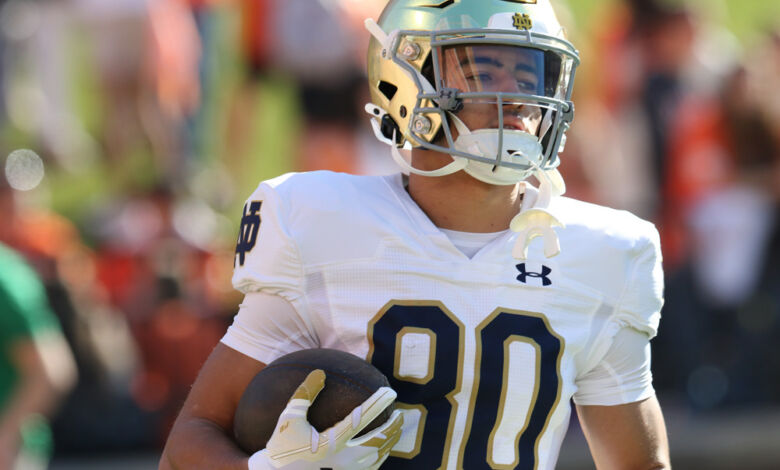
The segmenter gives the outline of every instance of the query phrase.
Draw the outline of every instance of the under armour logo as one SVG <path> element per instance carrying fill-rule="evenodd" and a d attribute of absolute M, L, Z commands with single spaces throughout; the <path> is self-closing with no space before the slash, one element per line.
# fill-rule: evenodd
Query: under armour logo
<path fill-rule="evenodd" d="M 262 201 L 253 201 L 244 205 L 243 214 L 236 249 L 237 261 L 242 267 L 245 262 L 245 255 L 252 250 L 256 243 L 261 219 L 258 213 L 261 207 Z"/>
<path fill-rule="evenodd" d="M 440 90 L 438 94 L 438 99 L 437 101 L 439 105 L 443 110 L 456 112 L 461 110 L 463 107 L 463 100 L 459 96 L 459 90 L 456 88 L 447 88 L 445 87 Z"/>
<path fill-rule="evenodd" d="M 552 273 L 552 269 L 546 266 L 542 266 L 542 273 L 531 272 L 527 272 L 525 263 L 520 264 L 516 265 L 516 267 L 520 273 L 517 277 L 517 280 L 523 283 L 527 283 L 527 277 L 538 278 L 542 278 L 542 286 L 548 286 L 552 284 L 552 281 L 547 276 Z"/>

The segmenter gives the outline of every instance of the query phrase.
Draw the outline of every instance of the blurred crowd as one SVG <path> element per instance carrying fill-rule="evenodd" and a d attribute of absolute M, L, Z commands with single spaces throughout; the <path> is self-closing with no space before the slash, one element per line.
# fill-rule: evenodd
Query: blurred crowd
<path fill-rule="evenodd" d="M 656 223 L 661 234 L 666 280 L 666 301 L 660 333 L 654 342 L 653 369 L 657 388 L 667 399 L 699 411 L 780 403 L 780 347 L 774 339 L 780 332 L 780 120 L 780 29 L 770 27 L 772 18 L 742 45 L 722 26 L 718 2 L 695 3 L 625 0 L 606 14 L 584 54 L 586 67 L 575 101 L 577 112 L 570 149 L 563 157 L 563 173 L 572 183 L 571 173 L 583 175 L 571 192 L 593 201 L 629 210 Z"/>
<path fill-rule="evenodd" d="M 362 20 L 378 16 L 386 0 L 0 0 L 0 153 L 4 158 L 18 148 L 32 148 L 20 165 L 0 176 L 0 241 L 22 254 L 40 277 L 77 364 L 78 380 L 52 419 L 56 455 L 159 448 L 199 368 L 232 319 L 241 297 L 229 286 L 240 206 L 258 181 L 286 171 L 323 169 L 375 174 L 397 171 L 386 147 L 376 142 L 362 107 L 368 100 L 364 71 L 367 40 Z M 661 231 L 667 280 L 666 303 L 659 337 L 653 342 L 655 383 L 663 400 L 694 412 L 780 404 L 780 252 L 780 28 L 767 23 L 741 42 L 722 26 L 722 2 L 689 3 L 654 0 L 613 0 L 592 11 L 585 23 L 575 25 L 565 11 L 562 17 L 584 61 L 575 91 L 577 115 L 561 162 L 571 196 L 635 212 L 655 222 Z M 38 160 L 47 173 L 41 182 L 28 183 Z"/>

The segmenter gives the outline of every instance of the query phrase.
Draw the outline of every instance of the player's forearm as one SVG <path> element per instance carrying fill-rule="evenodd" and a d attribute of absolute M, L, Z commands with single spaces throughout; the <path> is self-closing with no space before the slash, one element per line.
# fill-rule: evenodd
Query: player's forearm
<path fill-rule="evenodd" d="M 226 434 L 224 429 L 206 419 L 194 418 L 184 419 L 180 417 L 171 432 L 160 462 L 159 470 L 197 470 L 201 469 L 222 470 L 248 470 L 248 456 L 240 450 Z"/>
<path fill-rule="evenodd" d="M 598 470 L 625 469 L 652 470 L 671 469 L 668 440 L 664 420 L 657 400 L 654 396 L 641 401 L 627 404 L 611 406 L 577 406 L 578 416 Z"/>

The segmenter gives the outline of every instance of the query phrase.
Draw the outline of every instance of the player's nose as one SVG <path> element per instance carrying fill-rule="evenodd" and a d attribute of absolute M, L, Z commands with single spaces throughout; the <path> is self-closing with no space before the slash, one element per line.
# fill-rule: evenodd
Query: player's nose
<path fill-rule="evenodd" d="M 497 78 L 494 91 L 508 93 L 518 93 L 521 91 L 518 82 L 512 74 L 508 73 L 501 73 Z"/>

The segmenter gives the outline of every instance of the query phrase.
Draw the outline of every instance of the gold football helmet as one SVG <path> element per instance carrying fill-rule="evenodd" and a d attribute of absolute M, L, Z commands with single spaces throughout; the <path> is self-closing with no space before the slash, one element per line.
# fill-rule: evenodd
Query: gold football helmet
<path fill-rule="evenodd" d="M 535 172 L 551 170 L 559 166 L 558 153 L 565 141 L 565 133 L 573 119 L 572 86 L 580 55 L 566 39 L 549 0 L 390 0 L 378 22 L 367 20 L 366 26 L 373 36 L 368 49 L 368 76 L 372 102 L 367 107 L 378 138 L 392 146 L 395 159 L 408 171 L 433 176 L 445 175 L 463 169 L 476 178 L 492 184 L 515 184 Z M 405 146 L 422 147 L 452 155 L 453 162 L 438 170 L 426 172 L 414 168 L 399 155 L 398 148 Z"/>

